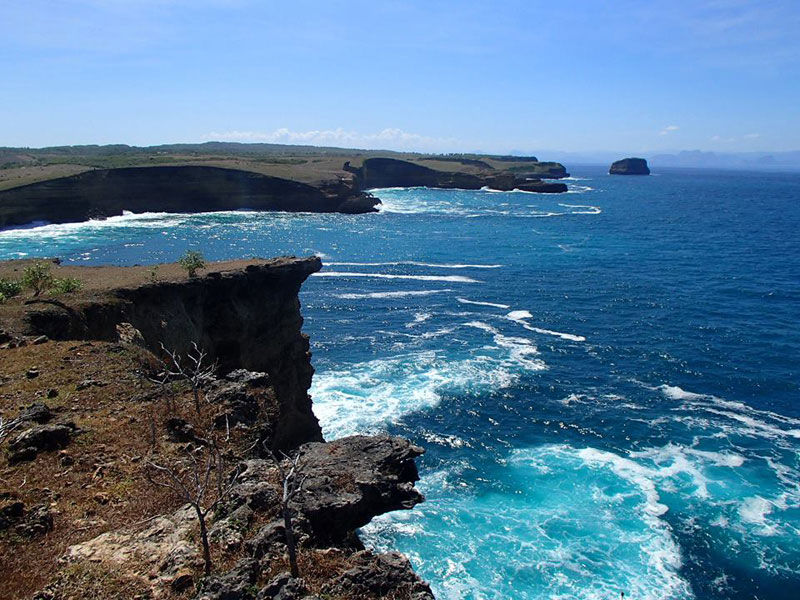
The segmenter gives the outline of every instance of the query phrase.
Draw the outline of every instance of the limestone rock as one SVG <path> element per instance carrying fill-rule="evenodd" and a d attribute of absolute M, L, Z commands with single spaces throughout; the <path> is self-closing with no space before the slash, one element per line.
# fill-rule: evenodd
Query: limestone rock
<path fill-rule="evenodd" d="M 406 597 L 415 600 L 433 600 L 434 597 L 429 586 L 415 574 L 407 558 L 399 553 L 391 553 L 375 555 L 368 551 L 361 551 L 355 557 L 356 566 L 344 572 L 324 588 L 324 593 L 339 597 L 352 598 L 374 597 L 379 598 L 388 597 Z"/>
<path fill-rule="evenodd" d="M 30 405 L 21 411 L 18 417 L 20 421 L 32 423 L 44 424 L 51 420 L 52 414 L 48 406 L 43 403 L 38 402 Z"/>
<path fill-rule="evenodd" d="M 335 542 L 345 540 L 352 531 L 367 524 L 374 516 L 398 509 L 409 509 L 424 499 L 414 487 L 414 482 L 419 479 L 414 459 L 422 454 L 423 450 L 404 439 L 386 436 L 354 436 L 327 443 L 309 443 L 300 448 L 305 493 L 297 497 L 298 509 L 307 520 L 317 541 Z"/>
<path fill-rule="evenodd" d="M 132 577 L 137 577 L 150 583 L 156 593 L 170 585 L 177 577 L 202 563 L 199 546 L 195 539 L 197 524 L 194 511 L 187 505 L 170 515 L 157 517 L 142 531 L 126 529 L 104 533 L 88 541 L 68 547 L 63 560 L 67 562 L 90 561 L 121 570 Z"/>
<path fill-rule="evenodd" d="M 195 600 L 254 600 L 253 587 L 258 577 L 258 562 L 252 559 L 243 559 L 231 570 L 222 576 L 210 576 L 203 581 L 201 592 L 195 596 Z"/>

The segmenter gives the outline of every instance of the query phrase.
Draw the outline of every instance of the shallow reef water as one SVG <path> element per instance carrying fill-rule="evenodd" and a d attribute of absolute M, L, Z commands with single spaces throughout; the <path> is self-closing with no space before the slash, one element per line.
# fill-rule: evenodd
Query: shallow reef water
<path fill-rule="evenodd" d="M 412 188 L 375 190 L 383 202 L 381 213 L 360 216 L 238 212 L 189 215 L 133 214 L 83 224 L 49 225 L 0 232 L 0 258 L 53 255 L 77 264 L 143 264 L 174 260 L 187 248 L 202 250 L 208 259 L 318 253 L 324 270 L 303 285 L 304 331 L 311 336 L 316 372 L 311 392 L 326 438 L 380 431 L 405 436 L 428 449 L 419 464 L 425 504 L 376 519 L 360 532 L 368 547 L 404 551 L 440 598 L 519 598 L 652 599 L 795 598 L 800 585 L 800 227 L 800 174 L 656 169 L 651 177 L 613 177 L 594 167 L 574 167 L 567 195 Z"/>

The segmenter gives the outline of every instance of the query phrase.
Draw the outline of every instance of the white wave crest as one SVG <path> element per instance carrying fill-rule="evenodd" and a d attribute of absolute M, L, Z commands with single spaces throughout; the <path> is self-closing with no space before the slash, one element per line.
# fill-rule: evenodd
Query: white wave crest
<path fill-rule="evenodd" d="M 573 210 L 568 214 L 583 214 L 594 215 L 602 213 L 602 211 L 600 207 L 589 205 L 577 205 L 571 204 L 559 203 L 559 207 L 560 206 L 567 208 L 580 208 L 586 210 L 580 211 Z"/>
<path fill-rule="evenodd" d="M 315 414 L 319 418 L 325 437 L 331 439 L 353 434 L 375 432 L 411 413 L 436 406 L 445 392 L 467 393 L 492 391 L 513 385 L 523 370 L 540 370 L 546 367 L 543 362 L 530 358 L 537 350 L 522 342 L 501 337 L 494 348 L 485 348 L 471 357 L 458 359 L 435 352 L 407 354 L 384 358 L 328 370 L 319 369 L 313 379 L 311 390 Z"/>
<path fill-rule="evenodd" d="M 493 307 L 496 308 L 507 309 L 511 307 L 508 305 L 497 303 L 478 301 L 474 301 L 458 297 L 457 300 L 459 303 L 472 305 Z"/>
<path fill-rule="evenodd" d="M 460 275 L 417 275 L 395 274 L 371 273 L 351 272 L 324 271 L 315 273 L 311 276 L 319 277 L 367 278 L 393 279 L 408 280 L 433 281 L 457 283 L 482 283 L 478 280 Z"/>
<path fill-rule="evenodd" d="M 527 330 L 540 334 L 558 337 L 565 340 L 577 342 L 583 342 L 587 339 L 583 336 L 546 329 L 536 327 L 529 324 L 526 320 L 532 318 L 532 314 L 526 310 L 516 310 L 508 313 L 505 317 L 519 324 Z"/>
<path fill-rule="evenodd" d="M 503 267 L 503 265 L 497 264 L 470 264 L 448 263 L 430 263 L 415 261 L 393 261 L 389 262 L 326 262 L 325 265 L 332 266 L 396 266 L 405 265 L 435 268 L 458 269 L 495 269 Z"/>
<path fill-rule="evenodd" d="M 385 299 L 400 298 L 420 296 L 426 296 L 444 293 L 452 292 L 452 289 L 442 289 L 438 290 L 411 290 L 403 291 L 381 292 L 359 293 L 354 293 L 336 294 L 335 297 L 343 299 Z"/>

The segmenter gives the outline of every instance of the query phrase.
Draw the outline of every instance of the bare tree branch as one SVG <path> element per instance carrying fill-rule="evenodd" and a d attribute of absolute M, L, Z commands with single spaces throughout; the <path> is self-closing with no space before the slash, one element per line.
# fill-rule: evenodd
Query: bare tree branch
<path fill-rule="evenodd" d="M 0 443 L 2 443 L 15 429 L 21 425 L 22 420 L 18 418 L 10 419 L 11 420 L 0 418 Z"/>
<path fill-rule="evenodd" d="M 280 461 L 277 466 L 282 477 L 283 483 L 282 508 L 291 573 L 293 577 L 299 577 L 299 571 L 297 560 L 296 542 L 293 529 L 292 510 L 290 506 L 290 501 L 302 492 L 307 475 L 303 474 L 298 483 L 298 476 L 304 468 L 304 464 L 300 462 L 301 455 L 298 451 L 293 458 L 283 455 L 289 462 L 289 468 L 284 467 Z"/>

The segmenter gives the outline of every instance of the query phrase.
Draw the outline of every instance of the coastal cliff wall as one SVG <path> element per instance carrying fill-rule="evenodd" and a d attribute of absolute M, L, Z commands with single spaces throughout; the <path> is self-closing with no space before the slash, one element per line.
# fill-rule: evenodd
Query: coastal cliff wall
<path fill-rule="evenodd" d="M 180 213 L 244 209 L 298 212 L 334 212 L 355 213 L 374 212 L 377 200 L 343 182 L 314 186 L 296 181 L 241 170 L 202 166 L 158 166 L 92 170 L 75 175 L 53 179 L 0 191 L 0 227 L 15 226 L 40 221 L 55 223 L 78 222 L 94 218 L 121 215 L 124 210 L 135 212 L 175 212 Z"/>
<path fill-rule="evenodd" d="M 354 174 L 361 190 L 391 187 L 423 187 L 476 190 L 485 187 L 495 190 L 510 191 L 516 189 L 544 193 L 562 193 L 567 191 L 567 186 L 562 183 L 543 182 L 536 176 L 531 177 L 504 171 L 481 174 L 437 170 L 411 162 L 390 158 L 377 157 L 364 160 L 361 167 L 355 168 L 346 162 L 343 169 Z"/>
<path fill-rule="evenodd" d="M 118 338 L 117 325 L 128 322 L 140 331 L 148 348 L 158 354 L 162 353 L 161 346 L 185 354 L 193 341 L 210 354 L 210 359 L 218 361 L 222 373 L 241 368 L 268 373 L 281 405 L 276 447 L 292 447 L 305 442 L 322 440 L 321 431 L 312 410 L 308 393 L 313 373 L 311 364 L 308 337 L 300 331 L 303 323 L 298 296 L 301 285 L 309 275 L 322 267 L 318 257 L 303 258 L 281 258 L 254 264 L 236 270 L 212 270 L 204 276 L 190 279 L 159 281 L 95 293 L 91 290 L 72 299 L 49 300 L 26 305 L 19 321 L 22 333 L 30 336 L 43 335 L 56 340 L 79 339 L 112 341 Z"/>

